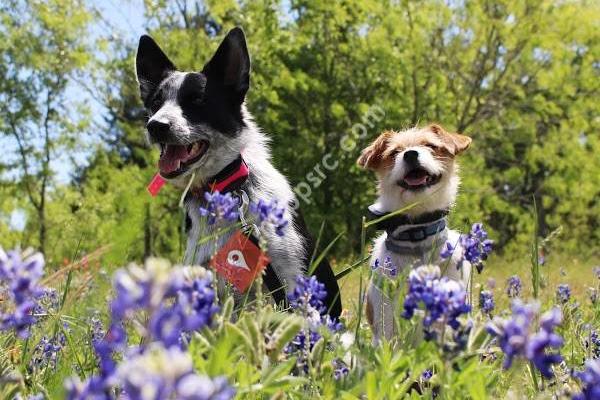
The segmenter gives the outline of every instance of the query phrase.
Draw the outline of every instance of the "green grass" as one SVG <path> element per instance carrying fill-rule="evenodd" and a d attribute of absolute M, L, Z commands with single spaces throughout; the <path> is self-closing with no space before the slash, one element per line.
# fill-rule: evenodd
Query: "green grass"
<path fill-rule="evenodd" d="M 310 397 L 356 399 L 365 396 L 369 398 L 415 398 L 417 393 L 408 391 L 424 369 L 433 368 L 436 374 L 430 385 L 424 385 L 425 396 L 431 396 L 431 389 L 439 386 L 442 399 L 469 398 L 548 398 L 552 395 L 565 395 L 564 387 L 578 391 L 577 383 L 569 378 L 567 369 L 555 369 L 560 381 L 550 382 L 539 379 L 534 386 L 527 365 L 518 361 L 508 372 L 501 369 L 502 353 L 490 346 L 490 339 L 484 329 L 487 318 L 479 313 L 475 304 L 473 316 L 475 327 L 469 347 L 461 353 L 449 355 L 435 344 L 419 340 L 420 323 L 417 318 L 410 321 L 399 319 L 399 338 L 378 348 L 371 347 L 370 330 L 364 318 L 359 319 L 360 304 L 359 289 L 362 274 L 363 293 L 368 283 L 370 269 L 367 262 L 340 279 L 343 300 L 344 320 L 349 332 L 360 334 L 361 341 L 346 348 L 341 344 L 339 336 L 323 332 L 325 338 L 320 351 L 311 354 L 311 366 L 308 374 L 293 373 L 296 360 L 280 353 L 283 346 L 303 324 L 293 315 L 276 312 L 267 304 L 242 310 L 235 321 L 229 321 L 228 314 L 219 318 L 214 328 L 197 336 L 190 349 L 197 371 L 211 376 L 224 375 L 237 386 L 239 398 L 257 399 L 270 398 L 305 398 Z M 99 311 L 105 320 L 111 295 L 110 278 L 116 267 L 102 264 L 102 254 L 92 257 L 86 270 L 77 263 L 55 274 L 49 284 L 65 295 L 65 307 L 41 323 L 28 344 L 1 334 L 11 369 L 22 374 L 21 384 L 14 386 L 25 394 L 44 393 L 51 399 L 64 397 L 63 380 L 78 373 L 82 378 L 95 372 L 95 360 L 89 344 L 87 319 L 95 311 Z M 572 287 L 573 299 L 563 308 L 565 320 L 560 332 L 566 339 L 562 351 L 569 368 L 580 368 L 586 355 L 582 342 L 586 322 L 600 328 L 600 310 L 591 306 L 586 289 L 600 284 L 591 272 L 596 260 L 571 255 L 551 253 L 540 268 L 540 299 L 546 311 L 555 300 L 555 287 L 560 283 L 567 283 Z M 492 278 L 496 281 L 495 295 L 498 315 L 508 308 L 508 300 L 504 294 L 506 278 L 515 274 L 520 276 L 524 284 L 523 298 L 532 298 L 531 269 L 529 256 L 523 256 L 491 255 L 482 274 L 474 275 L 474 294 Z M 61 321 L 71 321 L 67 345 L 60 353 L 57 369 L 32 374 L 26 368 L 32 347 L 42 335 L 53 332 Z M 352 372 L 344 381 L 337 381 L 332 378 L 332 359 L 346 359 Z M 359 256 L 332 263 L 338 272 L 358 260 Z M 261 337 L 281 338 L 276 344 L 256 347 Z M 482 360 L 482 353 L 495 352 L 496 361 Z M 0 388 L 0 395 L 9 393 L 6 388 Z"/>
<path fill-rule="evenodd" d="M 558 284 L 566 283 L 570 285 L 574 297 L 581 301 L 587 301 L 588 287 L 593 287 L 596 283 L 593 278 L 593 268 L 600 265 L 600 260 L 595 258 L 564 254 L 552 254 L 546 257 L 546 263 L 540 267 L 542 278 L 541 284 L 542 290 L 540 298 L 543 302 L 551 302 L 554 298 L 554 290 Z M 506 281 L 511 275 L 517 275 L 522 279 L 524 286 L 524 297 L 534 297 L 531 282 L 530 261 L 525 253 L 520 257 L 491 254 L 482 273 L 474 275 L 474 288 L 481 286 L 486 286 L 489 279 L 495 280 L 496 284 L 495 293 L 499 295 L 505 291 Z M 342 278 L 339 282 L 343 297 L 343 307 L 347 310 L 355 310 L 356 301 L 358 294 L 360 273 L 366 278 L 368 274 L 368 261 L 361 269 L 357 269 Z M 335 272 L 343 270 L 351 261 L 346 262 L 339 260 L 332 262 Z M 503 301 L 503 296 L 497 296 L 498 300 Z"/>

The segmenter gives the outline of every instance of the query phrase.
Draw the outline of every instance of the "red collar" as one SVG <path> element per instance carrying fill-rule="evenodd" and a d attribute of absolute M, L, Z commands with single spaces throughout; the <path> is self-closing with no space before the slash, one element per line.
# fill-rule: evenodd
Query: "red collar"
<path fill-rule="evenodd" d="M 247 179 L 249 175 L 249 169 L 246 163 L 243 159 L 240 154 L 234 161 L 229 164 L 209 180 L 209 183 L 200 188 L 190 190 L 193 193 L 202 197 L 204 192 L 208 191 L 211 192 L 219 191 L 221 193 L 226 193 L 238 189 Z M 166 181 L 158 172 L 153 178 L 147 188 L 152 197 L 156 196 L 164 185 Z"/>
<path fill-rule="evenodd" d="M 204 186 L 201 190 L 205 191 L 225 193 L 239 188 L 247 179 L 249 175 L 249 168 L 240 154 L 233 162 L 229 164 L 212 178 L 208 182 L 212 182 Z"/>

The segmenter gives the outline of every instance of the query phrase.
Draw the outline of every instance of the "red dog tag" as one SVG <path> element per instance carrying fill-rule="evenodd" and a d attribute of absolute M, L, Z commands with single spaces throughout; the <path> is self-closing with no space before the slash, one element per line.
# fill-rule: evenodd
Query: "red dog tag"
<path fill-rule="evenodd" d="M 148 192 L 150 193 L 152 197 L 155 197 L 159 192 L 166 182 L 164 178 L 158 173 L 153 177 L 153 178 L 147 188 Z"/>
<path fill-rule="evenodd" d="M 254 280 L 264 269 L 269 264 L 270 260 L 268 256 L 242 232 L 238 230 L 222 248 L 217 253 L 211 260 L 210 264 L 217 272 L 220 275 L 232 284 L 241 292 L 244 293 Z"/>

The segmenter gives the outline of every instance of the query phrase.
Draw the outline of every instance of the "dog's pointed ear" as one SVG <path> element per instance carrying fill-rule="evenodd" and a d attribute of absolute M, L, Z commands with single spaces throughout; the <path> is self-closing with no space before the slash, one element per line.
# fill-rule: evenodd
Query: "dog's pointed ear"
<path fill-rule="evenodd" d="M 457 133 L 453 133 L 447 132 L 442 126 L 435 124 L 429 125 L 429 129 L 437 135 L 441 139 L 443 146 L 449 153 L 453 155 L 457 155 L 462 152 L 466 150 L 470 145 L 472 141 L 471 137 Z"/>
<path fill-rule="evenodd" d="M 367 169 L 376 170 L 380 167 L 384 159 L 384 153 L 387 148 L 389 143 L 389 139 L 393 136 L 394 132 L 392 131 L 386 131 L 381 134 L 367 147 L 363 150 L 360 156 L 357 161 L 357 164 L 362 167 Z"/>
<path fill-rule="evenodd" d="M 144 35 L 140 37 L 136 58 L 136 71 L 140 89 L 141 97 L 145 104 L 148 97 L 168 74 L 169 72 L 177 70 L 175 66 L 169 59 L 154 40 L 149 35 Z"/>
<path fill-rule="evenodd" d="M 208 77 L 208 83 L 214 82 L 224 86 L 233 96 L 233 98 L 242 102 L 249 87 L 250 65 L 250 59 L 243 30 L 237 26 L 229 32 L 220 45 L 210 61 L 204 67 L 202 72 Z"/>

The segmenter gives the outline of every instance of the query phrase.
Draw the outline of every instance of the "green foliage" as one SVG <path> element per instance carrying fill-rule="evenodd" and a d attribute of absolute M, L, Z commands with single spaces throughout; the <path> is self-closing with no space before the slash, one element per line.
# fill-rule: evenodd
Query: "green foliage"
<path fill-rule="evenodd" d="M 474 137 L 474 144 L 462 161 L 463 186 L 451 223 L 461 229 L 474 220 L 485 220 L 498 244 L 510 254 L 523 254 L 533 232 L 533 197 L 537 203 L 537 230 L 542 238 L 563 225 L 560 250 L 592 253 L 600 238 L 600 163 L 597 112 L 599 34 L 596 25 L 600 10 L 594 2 L 482 2 L 450 3 L 433 0 L 421 3 L 369 0 L 277 2 L 266 1 L 145 2 L 146 26 L 180 68 L 198 70 L 207 61 L 224 33 L 236 24 L 245 27 L 253 64 L 252 85 L 247 103 L 256 118 L 272 139 L 274 162 L 294 184 L 308 185 L 312 191 L 301 209 L 314 231 L 325 220 L 323 243 L 328 243 L 342 231 L 350 238 L 332 250 L 340 255 L 359 248 L 360 217 L 374 196 L 374 177 L 354 165 L 360 150 L 382 130 L 435 121 Z M 0 163 L 3 196 L 0 205 L 0 231 L 7 242 L 42 247 L 52 259 L 69 258 L 69 246 L 81 239 L 84 249 L 113 244 L 115 261 L 158 254 L 174 259 L 181 256 L 180 220 L 174 191 L 149 200 L 143 188 L 155 171 L 156 155 L 144 141 L 143 116 L 133 66 L 136 38 L 111 37 L 107 34 L 86 35 L 102 15 L 92 2 L 23 2 L 15 0 L 0 8 L 3 64 L 0 97 L 9 106 L 0 111 L 1 140 L 17 152 Z M 64 159 L 81 150 L 91 155 L 85 168 L 76 168 L 74 183 L 57 185 L 49 160 Z M 109 125 L 100 129 L 88 110 L 65 93 L 68 87 L 87 92 L 104 106 L 101 117 Z M 25 213 L 27 224 L 22 233 L 10 228 L 8 221 L 15 210 Z M 370 107 L 377 106 L 386 114 L 381 120 L 367 114 Z M 350 151 L 339 143 L 346 134 L 356 139 Z M 324 154 L 338 167 L 326 171 L 322 163 Z M 23 148 L 16 147 L 16 137 L 22 138 Z"/>
<path fill-rule="evenodd" d="M 224 376 L 234 385 L 239 399 L 287 398 L 400 399 L 433 398 L 449 399 L 464 398 L 480 399 L 509 398 L 566 398 L 580 389 L 571 375 L 572 368 L 581 369 L 584 360 L 595 356 L 589 344 L 592 330 L 600 328 L 600 310 L 594 300 L 586 299 L 585 288 L 591 284 L 600 291 L 600 277 L 592 276 L 591 264 L 571 265 L 571 275 L 559 268 L 560 262 L 539 263 L 535 251 L 529 289 L 543 304 L 543 308 L 560 307 L 565 318 L 557 332 L 566 340 L 560 351 L 566 363 L 554 367 L 555 378 L 543 381 L 537 371 L 520 359 L 516 359 L 509 371 L 502 368 L 503 353 L 485 328 L 491 318 L 472 303 L 473 309 L 468 317 L 473 325 L 462 347 L 443 337 L 452 333 L 449 328 L 436 340 L 428 342 L 423 339 L 421 318 L 418 314 L 409 320 L 397 317 L 396 337 L 377 346 L 371 345 L 371 330 L 361 318 L 363 293 L 345 286 L 346 310 L 342 319 L 346 328 L 341 332 L 334 333 L 324 326 L 319 327 L 320 338 L 305 352 L 290 353 L 285 348 L 298 333 L 307 333 L 312 322 L 296 313 L 278 311 L 259 291 L 253 301 L 234 307 L 234 298 L 226 291 L 216 290 L 221 302 L 221 310 L 212 325 L 192 334 L 189 350 L 196 371 L 209 377 Z M 43 394 L 45 399 L 65 398 L 64 380 L 76 374 L 83 378 L 97 372 L 97 361 L 92 349 L 90 316 L 103 316 L 109 312 L 111 293 L 107 270 L 112 266 L 102 264 L 102 251 L 91 253 L 80 259 L 79 248 L 75 248 L 73 256 L 77 261 L 61 268 L 49 266 L 43 283 L 57 290 L 60 301 L 40 315 L 29 340 L 17 339 L 12 332 L 1 332 L 0 340 L 0 393 L 4 396 Z M 494 315 L 505 315 L 508 302 L 499 278 L 497 287 L 486 282 L 492 273 L 503 280 L 514 271 L 493 267 L 505 264 L 505 259 L 490 259 L 481 275 L 474 275 L 471 283 L 476 294 L 485 285 L 495 292 L 497 303 Z M 56 364 L 32 363 L 41 336 L 52 337 L 63 334 L 65 339 L 56 356 Z M 559 282 L 572 282 L 573 299 L 556 304 L 554 275 L 560 275 Z M 408 271 L 404 271 L 397 280 L 388 282 L 392 293 L 397 293 L 398 310 L 402 309 L 403 285 Z M 128 323 L 134 343 L 143 339 L 135 329 L 147 316 L 140 315 Z M 336 378 L 334 372 L 341 362 L 348 367 L 348 373 Z M 529 261 L 524 256 L 514 267 L 524 272 Z M 539 243 L 535 237 L 531 247 L 538 250 L 540 244 L 551 247 L 551 242 Z M 344 280 L 355 284 L 359 277 L 356 271 Z M 421 374 L 430 369 L 434 376 L 429 380 Z M 350 259 L 347 264 L 356 265 L 362 261 Z M 529 291 L 524 290 L 522 299 L 527 300 Z M 369 280 L 374 272 L 366 269 Z"/>

